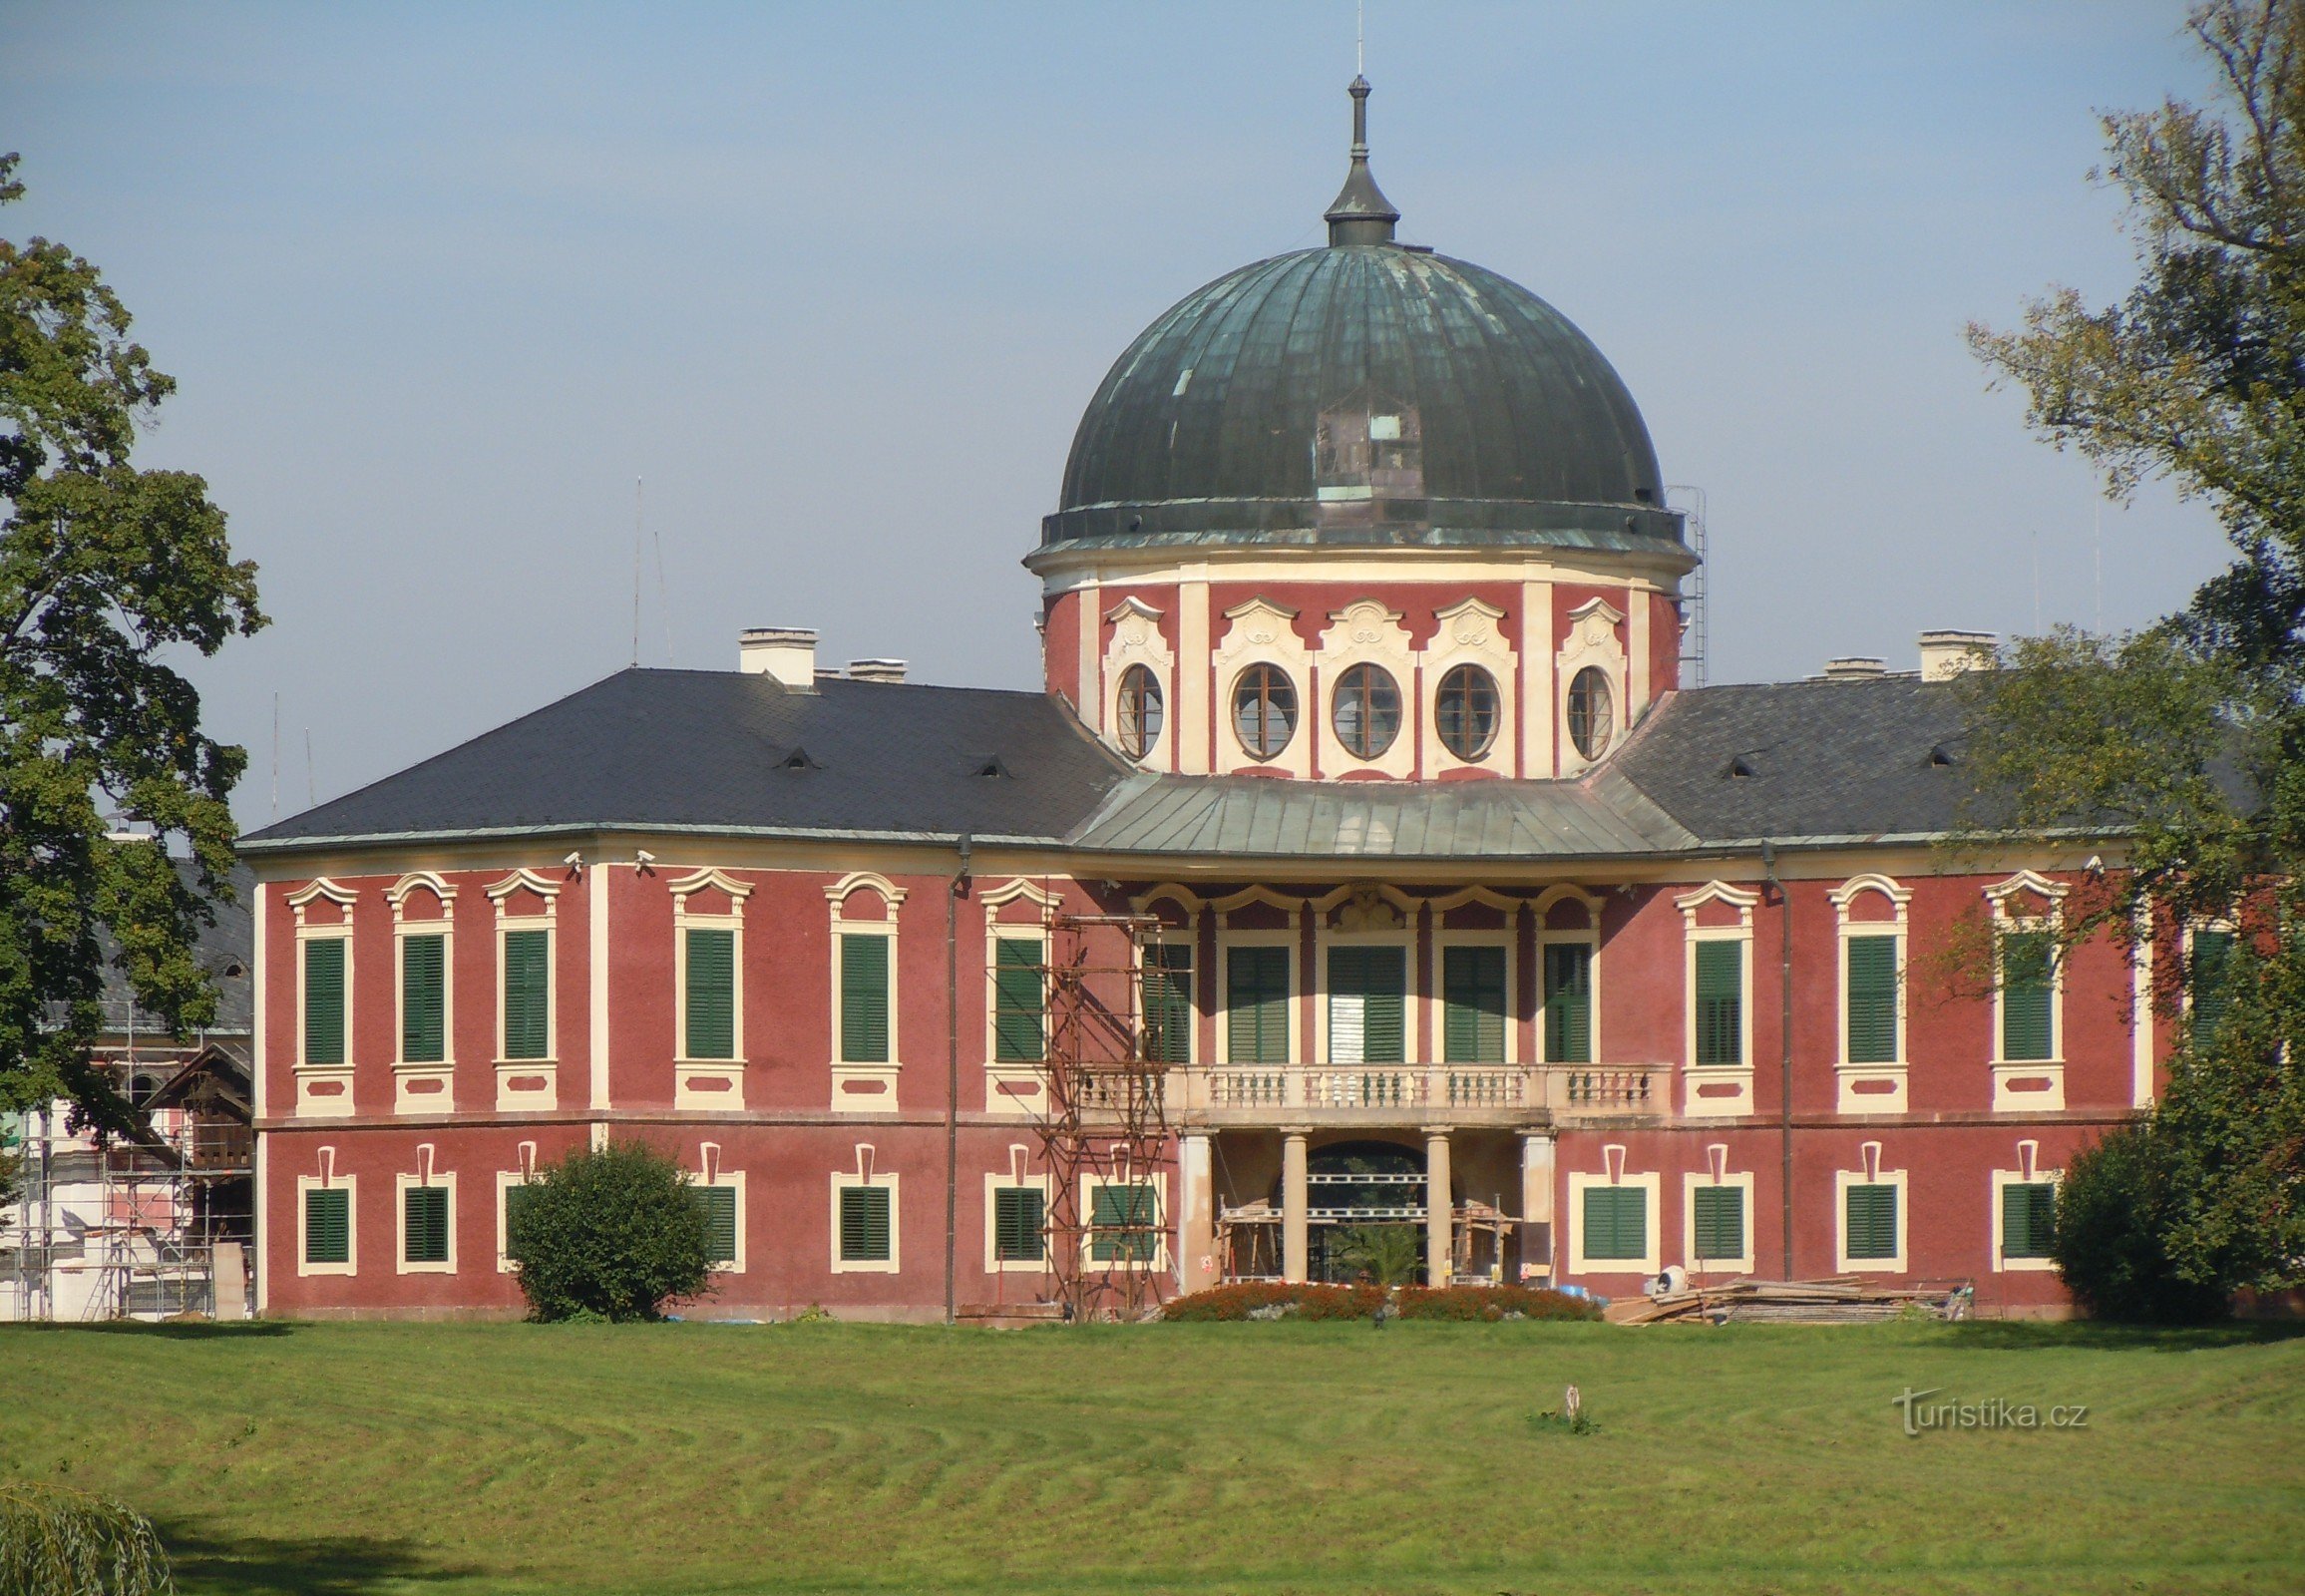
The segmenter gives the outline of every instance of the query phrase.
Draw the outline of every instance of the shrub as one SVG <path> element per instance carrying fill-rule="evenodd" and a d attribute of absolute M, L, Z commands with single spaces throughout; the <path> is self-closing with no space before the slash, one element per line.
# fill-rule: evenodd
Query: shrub
<path fill-rule="evenodd" d="M 1540 1288 L 1501 1285 L 1492 1287 L 1456 1286 L 1441 1288 L 1404 1288 L 1397 1295 L 1397 1311 L 1403 1320 L 1498 1321 L 1514 1314 L 1530 1320 L 1599 1320 L 1602 1311 L 1591 1301 Z"/>
<path fill-rule="evenodd" d="M 1404 1224 L 1364 1224 L 1345 1228 L 1337 1233 L 1332 1242 L 1332 1255 L 1347 1269 L 1376 1285 L 1386 1287 L 1405 1285 L 1413 1281 L 1425 1262 L 1425 1233 L 1421 1227 Z"/>
<path fill-rule="evenodd" d="M 2052 1254 L 2067 1287 L 2093 1315 L 2104 1319 L 2166 1323 L 2196 1322 L 2221 1317 L 2227 1308 L 2221 1291 L 2180 1278 L 2163 1241 L 2174 1222 L 2178 1184 L 2172 1153 L 2149 1122 L 2118 1126 L 2071 1158 L 2059 1187 Z"/>
<path fill-rule="evenodd" d="M 1163 1306 L 1161 1319 L 1171 1322 L 1240 1322 L 1255 1316 L 1274 1317 L 1274 1309 L 1286 1317 L 1309 1320 L 1344 1320 L 1371 1318 L 1387 1298 L 1383 1290 L 1370 1285 L 1341 1286 L 1268 1282 L 1244 1282 L 1220 1286 L 1172 1300 Z"/>
<path fill-rule="evenodd" d="M 672 1161 L 643 1144 L 633 1142 L 573 1151 L 558 1164 L 541 1169 L 508 1220 L 508 1254 L 518 1262 L 520 1284 L 535 1322 L 600 1318 L 614 1322 L 659 1319 L 667 1302 L 704 1295 L 710 1264 L 706 1224 L 683 1172 Z"/>
<path fill-rule="evenodd" d="M 0 1485 L 0 1590 L 25 1596 L 158 1596 L 175 1591 L 169 1560 L 150 1521 L 122 1504 L 60 1486 L 13 1482 Z"/>

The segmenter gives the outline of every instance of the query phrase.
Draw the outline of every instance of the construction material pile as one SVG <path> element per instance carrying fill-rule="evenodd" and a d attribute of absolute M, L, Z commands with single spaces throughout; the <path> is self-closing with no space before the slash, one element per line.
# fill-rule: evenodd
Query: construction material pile
<path fill-rule="evenodd" d="M 1973 1293 L 1967 1284 L 1906 1288 L 1882 1286 L 1851 1274 L 1803 1281 L 1770 1281 L 1741 1278 L 1722 1283 L 1617 1300 L 1609 1304 L 1604 1317 L 1612 1324 L 1639 1325 L 1666 1323 L 1769 1323 L 1837 1324 L 1892 1320 L 1915 1313 L 1943 1321 L 1967 1318 Z"/>

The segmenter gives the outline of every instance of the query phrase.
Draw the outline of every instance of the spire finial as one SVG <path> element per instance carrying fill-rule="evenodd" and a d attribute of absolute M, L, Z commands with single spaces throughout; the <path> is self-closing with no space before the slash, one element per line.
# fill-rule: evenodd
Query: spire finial
<path fill-rule="evenodd" d="M 1366 125 L 1366 104 L 1371 88 L 1364 76 L 1356 76 L 1347 89 L 1353 103 L 1353 123 L 1349 170 L 1344 188 L 1326 214 L 1332 246 L 1392 242 L 1398 214 L 1377 187 L 1369 170 Z"/>

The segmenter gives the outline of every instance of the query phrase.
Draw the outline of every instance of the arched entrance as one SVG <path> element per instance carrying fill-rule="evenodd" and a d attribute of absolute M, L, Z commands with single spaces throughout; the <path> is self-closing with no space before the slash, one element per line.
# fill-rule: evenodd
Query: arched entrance
<path fill-rule="evenodd" d="M 1331 1143 L 1308 1154 L 1308 1275 L 1312 1281 L 1344 1284 L 1371 1278 L 1388 1284 L 1414 1283 L 1422 1278 L 1425 1253 L 1426 1161 L 1421 1149 L 1389 1141 L 1372 1139 Z M 1272 1201 L 1279 1208 L 1282 1194 L 1276 1182 Z"/>

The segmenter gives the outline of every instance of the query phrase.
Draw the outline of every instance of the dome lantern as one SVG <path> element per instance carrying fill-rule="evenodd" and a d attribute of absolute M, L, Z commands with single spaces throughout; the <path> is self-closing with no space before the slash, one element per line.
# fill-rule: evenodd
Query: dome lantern
<path fill-rule="evenodd" d="M 1348 175 L 1335 201 L 1325 214 L 1331 247 L 1392 243 L 1399 214 L 1378 188 L 1369 169 L 1366 130 L 1366 101 L 1372 89 L 1365 78 L 1357 75 L 1347 90 L 1353 101 L 1353 134 Z"/>

